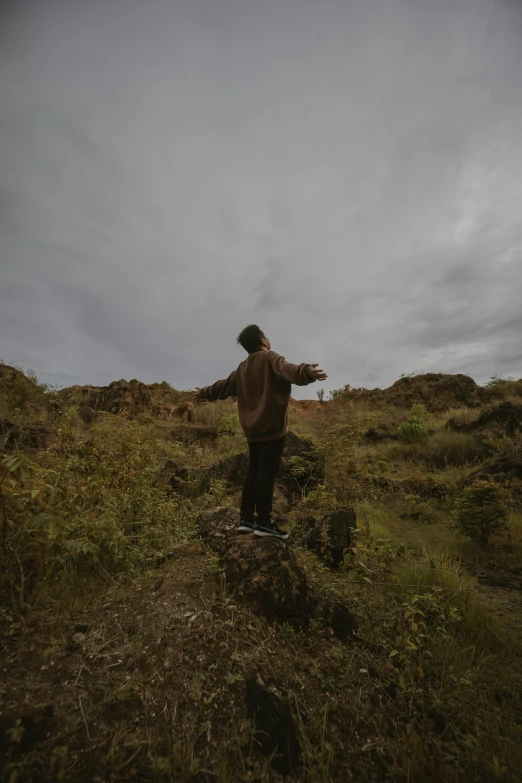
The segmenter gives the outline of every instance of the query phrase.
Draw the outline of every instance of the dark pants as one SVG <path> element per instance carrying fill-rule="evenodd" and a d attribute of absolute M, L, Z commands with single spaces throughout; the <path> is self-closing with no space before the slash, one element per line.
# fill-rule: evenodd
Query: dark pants
<path fill-rule="evenodd" d="M 243 490 L 241 508 L 241 517 L 243 521 L 254 522 L 254 516 L 257 512 L 257 524 L 265 526 L 270 525 L 271 519 L 274 485 L 275 479 L 283 452 L 286 437 L 261 442 L 249 443 L 249 467 Z"/>

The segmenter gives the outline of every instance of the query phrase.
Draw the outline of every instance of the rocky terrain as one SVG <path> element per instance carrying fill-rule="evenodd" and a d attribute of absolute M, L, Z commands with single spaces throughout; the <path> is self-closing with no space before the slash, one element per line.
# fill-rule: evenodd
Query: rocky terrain
<path fill-rule="evenodd" d="M 343 390 L 328 401 L 291 401 L 291 428 L 275 494 L 276 512 L 291 534 L 287 542 L 237 535 L 238 499 L 248 460 L 234 400 L 187 409 L 189 395 L 162 384 L 118 381 L 103 388 L 86 386 L 54 391 L 19 370 L 0 364 L 1 603 L 0 608 L 0 780 L 15 781 L 508 781 L 522 781 L 522 381 L 496 379 L 481 388 L 468 376 L 428 375 L 401 378 L 387 390 Z"/>

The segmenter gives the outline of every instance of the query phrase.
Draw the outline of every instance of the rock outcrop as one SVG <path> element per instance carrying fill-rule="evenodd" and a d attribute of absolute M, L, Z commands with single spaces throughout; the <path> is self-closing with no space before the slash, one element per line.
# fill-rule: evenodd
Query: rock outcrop
<path fill-rule="evenodd" d="M 129 418 L 135 418 L 140 415 L 147 415 L 164 420 L 183 418 L 192 423 L 194 419 L 193 403 L 186 399 L 187 395 L 179 392 L 166 383 L 145 384 L 135 379 L 128 381 L 122 379 L 114 382 L 105 387 L 85 386 L 74 386 L 63 389 L 57 394 L 55 402 L 58 407 L 65 405 L 76 405 L 82 408 L 88 407 L 96 411 L 100 411 L 123 415 Z"/>
<path fill-rule="evenodd" d="M 446 428 L 461 432 L 468 432 L 480 435 L 500 436 L 504 434 L 512 435 L 518 432 L 522 431 L 522 404 L 517 404 L 509 401 L 505 401 L 495 406 L 490 407 L 483 411 L 479 417 L 473 422 L 469 423 L 462 423 L 452 419 L 448 420 Z"/>
<path fill-rule="evenodd" d="M 409 409 L 415 404 L 422 404 L 431 412 L 443 412 L 455 407 L 478 404 L 483 396 L 483 391 L 471 377 L 461 374 L 426 373 L 421 375 L 407 376 L 399 379 L 390 387 L 386 389 L 350 389 L 341 394 L 340 401 L 364 401 L 372 407 L 379 408 L 387 405 Z"/>
<path fill-rule="evenodd" d="M 305 572 L 299 564 L 292 550 L 286 542 L 267 538 L 258 538 L 252 534 L 241 534 L 237 532 L 240 518 L 237 509 L 229 507 L 218 507 L 201 514 L 195 522 L 202 540 L 218 555 L 225 573 L 227 584 L 238 597 L 257 605 L 267 615 L 290 621 L 307 621 L 310 611 L 308 587 Z"/>

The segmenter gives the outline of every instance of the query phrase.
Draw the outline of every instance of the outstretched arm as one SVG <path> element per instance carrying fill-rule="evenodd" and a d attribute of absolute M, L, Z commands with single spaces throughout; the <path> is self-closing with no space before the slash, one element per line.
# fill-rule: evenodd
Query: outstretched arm
<path fill-rule="evenodd" d="M 270 351 L 270 364 L 275 375 L 293 384 L 302 386 L 318 380 L 325 380 L 328 376 L 319 368 L 317 364 L 302 364 L 298 365 L 287 362 L 284 357 L 277 354 L 276 352 Z"/>
<path fill-rule="evenodd" d="M 194 392 L 193 397 L 196 402 L 207 401 L 213 401 L 237 395 L 236 380 L 236 371 L 234 370 L 227 379 L 218 381 L 211 385 L 203 388 L 197 388 L 195 394 Z"/>

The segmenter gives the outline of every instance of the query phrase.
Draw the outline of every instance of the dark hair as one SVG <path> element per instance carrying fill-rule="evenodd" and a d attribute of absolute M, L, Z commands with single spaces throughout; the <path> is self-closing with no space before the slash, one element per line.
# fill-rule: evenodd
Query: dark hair
<path fill-rule="evenodd" d="M 248 353 L 252 353 L 260 349 L 262 340 L 265 335 L 257 325 L 252 324 L 245 327 L 241 332 L 237 338 L 237 343 L 241 345 Z"/>

